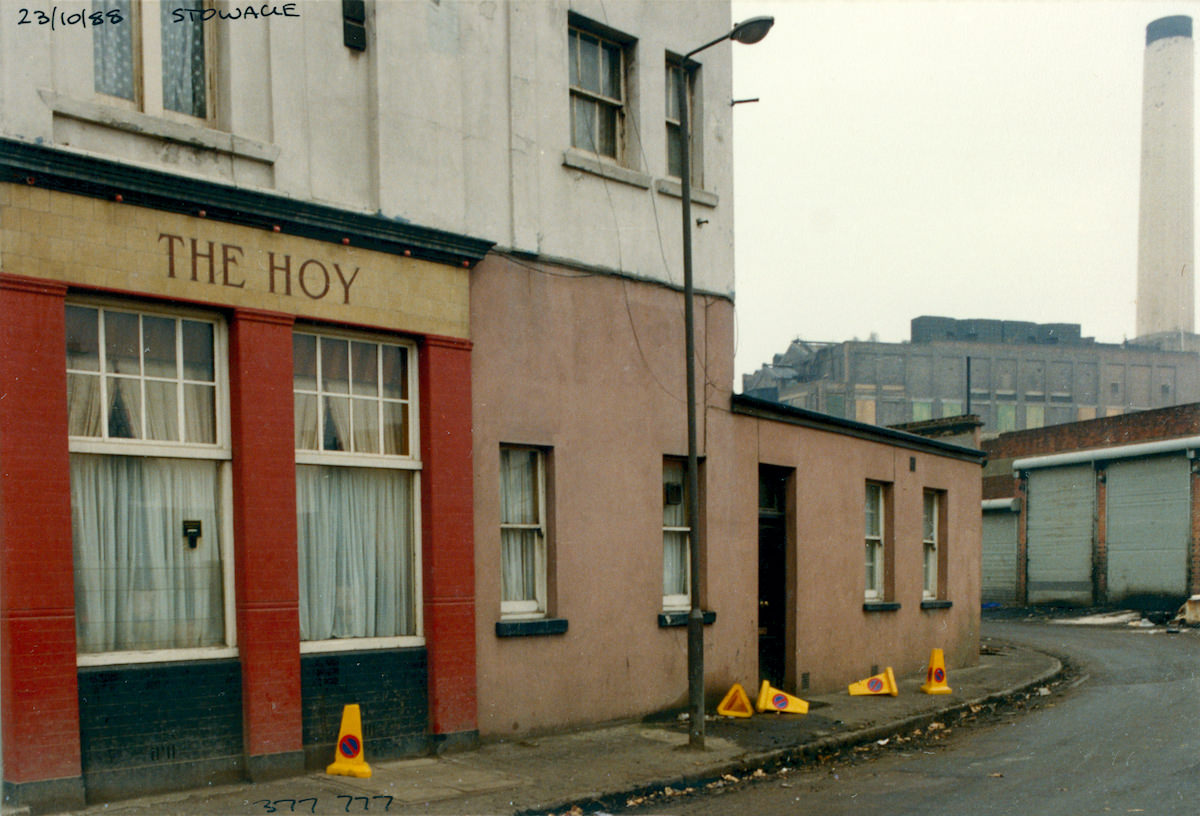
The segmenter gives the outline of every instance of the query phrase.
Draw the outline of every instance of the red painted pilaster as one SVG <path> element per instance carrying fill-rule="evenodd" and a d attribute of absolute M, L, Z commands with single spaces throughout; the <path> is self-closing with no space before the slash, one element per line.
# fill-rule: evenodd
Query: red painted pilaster
<path fill-rule="evenodd" d="M 428 654 L 428 675 L 430 731 L 436 735 L 452 735 L 477 731 L 474 577 L 471 368 L 470 344 L 466 341 L 428 336 L 421 347 L 420 378 L 420 403 L 422 471 L 422 553 L 424 600 L 424 625 Z"/>
<path fill-rule="evenodd" d="M 1017 571 L 1015 591 L 1017 603 L 1028 604 L 1028 556 L 1027 533 L 1028 505 L 1027 478 L 1022 475 L 1015 479 L 1015 495 L 1020 502 L 1018 518 L 1017 562 Z"/>
<path fill-rule="evenodd" d="M 233 475 L 237 624 L 242 673 L 245 747 L 253 776 L 294 771 L 302 755 L 301 698 L 299 645 L 297 524 L 296 520 L 292 341 L 293 317 L 251 310 L 236 310 L 230 328 L 230 387 Z M 291 761 L 253 761 L 292 753 Z"/>
<path fill-rule="evenodd" d="M 15 784 L 80 778 L 81 774 L 66 388 L 65 335 L 65 284 L 0 274 L 0 649 L 0 718 L 3 724 L 4 778 Z"/>

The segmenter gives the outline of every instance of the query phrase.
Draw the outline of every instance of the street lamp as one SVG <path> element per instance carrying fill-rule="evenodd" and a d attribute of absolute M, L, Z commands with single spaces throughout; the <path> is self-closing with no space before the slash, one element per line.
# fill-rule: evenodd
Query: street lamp
<path fill-rule="evenodd" d="M 687 627 L 689 706 L 689 746 L 694 749 L 704 749 L 705 724 L 703 646 L 703 616 L 699 594 L 700 573 L 699 566 L 700 541 L 695 383 L 694 298 L 692 259 L 690 152 L 688 89 L 689 69 L 687 63 L 692 56 L 727 39 L 746 44 L 756 43 L 765 37 L 774 22 L 773 16 L 758 16 L 738 23 L 726 34 L 686 53 L 680 61 L 680 81 L 678 85 L 678 105 L 680 113 L 679 140 L 682 210 L 682 237 L 685 309 L 686 387 L 688 454 L 686 493 L 688 500 L 689 548 L 689 584 L 691 603 Z"/>

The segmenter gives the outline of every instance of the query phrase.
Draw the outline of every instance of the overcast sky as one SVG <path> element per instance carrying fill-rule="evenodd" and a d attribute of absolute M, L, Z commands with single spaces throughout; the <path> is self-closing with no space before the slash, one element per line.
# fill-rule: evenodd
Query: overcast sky
<path fill-rule="evenodd" d="M 835 341 L 876 334 L 885 342 L 908 339 L 910 319 L 921 314 L 1080 323 L 1085 335 L 1113 343 L 1134 336 L 1142 67 L 1146 24 L 1162 16 L 1185 13 L 1200 21 L 1200 3 L 1022 0 L 933 2 L 844 0 L 794 2 L 733 2 L 734 20 L 769 13 L 777 20 L 767 39 L 753 46 L 734 45 L 734 98 L 761 98 L 735 108 L 736 305 L 738 317 L 737 380 L 786 348 L 792 338 Z"/>

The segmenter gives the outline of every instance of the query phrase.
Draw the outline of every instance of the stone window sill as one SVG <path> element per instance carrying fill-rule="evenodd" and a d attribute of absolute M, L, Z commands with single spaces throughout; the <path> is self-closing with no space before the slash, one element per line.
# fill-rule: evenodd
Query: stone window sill
<path fill-rule="evenodd" d="M 660 628 L 683 627 L 687 626 L 688 622 L 689 612 L 685 611 L 672 611 L 658 613 L 658 625 Z M 710 625 L 714 623 L 716 619 L 716 611 L 703 611 L 703 625 Z"/>
<path fill-rule="evenodd" d="M 953 601 L 945 600 L 930 599 L 928 600 L 923 600 L 920 607 L 924 610 L 950 609 L 953 605 Z"/>
<path fill-rule="evenodd" d="M 643 189 L 649 189 L 652 181 L 650 176 L 599 158 L 592 154 L 572 149 L 564 151 L 563 166 L 602 177 L 606 179 L 623 183 Z"/>
<path fill-rule="evenodd" d="M 154 116 L 140 112 L 67 97 L 42 89 L 39 94 L 55 115 L 78 120 L 137 135 L 153 137 L 273 165 L 280 153 L 280 148 L 276 145 L 249 139 L 206 127 Z"/>
<path fill-rule="evenodd" d="M 513 637 L 543 636 L 564 634 L 568 628 L 568 619 L 554 618 L 540 618 L 536 619 L 516 620 L 502 620 L 495 623 L 496 637 Z"/>
<path fill-rule="evenodd" d="M 891 612 L 901 610 L 901 604 L 897 602 L 871 601 L 863 602 L 863 612 Z"/>
<path fill-rule="evenodd" d="M 714 208 L 719 204 L 719 197 L 714 193 L 693 187 L 690 191 L 692 203 Z M 658 179 L 655 183 L 655 188 L 658 193 L 682 199 L 682 188 L 681 183 L 670 179 Z"/>

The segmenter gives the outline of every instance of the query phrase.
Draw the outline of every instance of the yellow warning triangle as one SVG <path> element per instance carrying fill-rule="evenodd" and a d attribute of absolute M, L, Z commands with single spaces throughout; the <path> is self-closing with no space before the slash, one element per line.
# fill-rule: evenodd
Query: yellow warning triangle
<path fill-rule="evenodd" d="M 744 689 L 739 683 L 735 683 L 717 707 L 717 713 L 726 716 L 747 718 L 752 716 L 753 710 L 747 694 Z"/>

